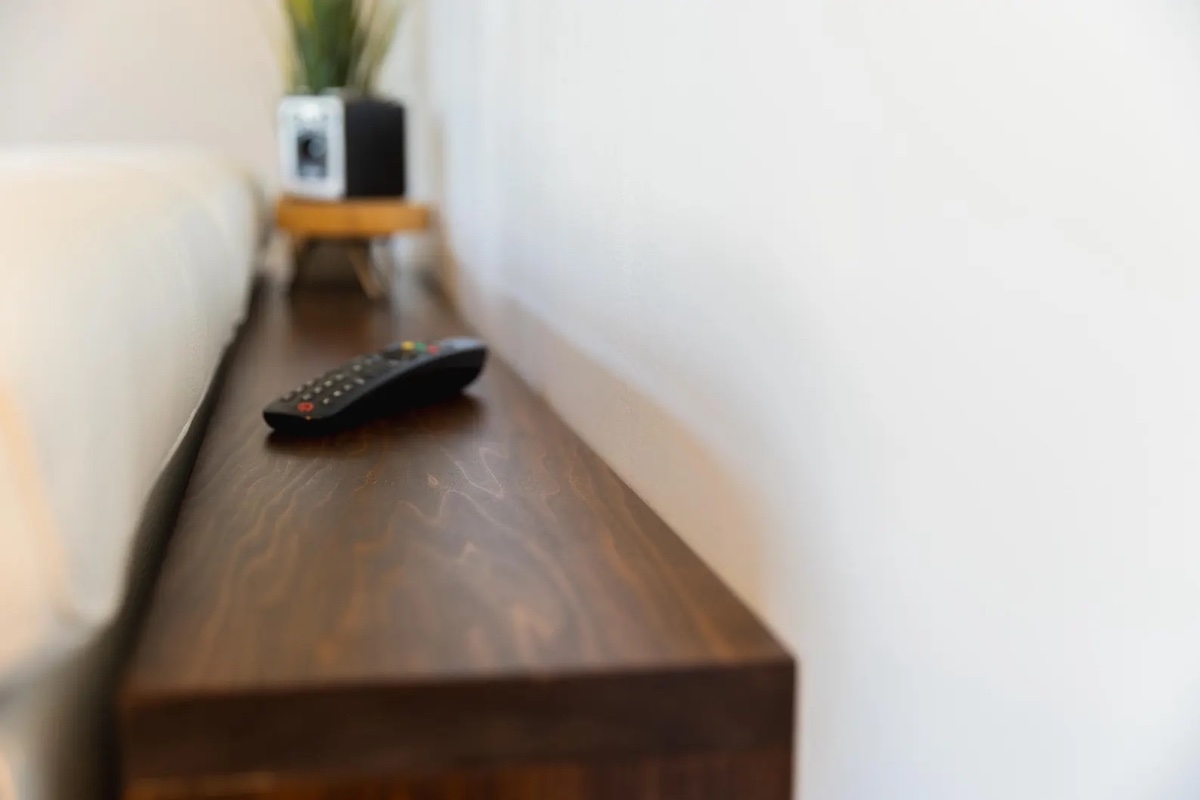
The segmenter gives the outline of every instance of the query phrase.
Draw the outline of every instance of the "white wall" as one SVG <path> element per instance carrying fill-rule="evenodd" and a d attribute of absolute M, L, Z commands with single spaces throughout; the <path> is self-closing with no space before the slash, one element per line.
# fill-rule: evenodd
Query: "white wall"
<path fill-rule="evenodd" d="M 189 143 L 222 150 L 251 168 L 269 190 L 278 184 L 275 133 L 276 103 L 284 88 L 278 53 L 283 34 L 279 0 L 0 0 L 0 144 L 82 142 Z M 423 7 L 415 1 L 380 77 L 380 89 L 407 101 L 414 147 L 422 150 L 428 138 L 425 108 Z M 421 159 L 413 159 L 412 194 L 422 197 L 430 180 Z"/>
<path fill-rule="evenodd" d="M 768 619 L 803 659 L 802 787 L 804 800 L 1026 800 L 1192 798 L 1200 795 L 1200 308 L 1200 20 L 1186 0 L 982 0 L 738 0 L 510 0 L 438 0 L 430 27 L 445 219 L 457 290 L 472 318 L 585 437 Z"/>
<path fill-rule="evenodd" d="M 0 146 L 36 143 L 183 143 L 216 149 L 238 160 L 254 173 L 270 195 L 279 185 L 275 132 L 276 104 L 284 89 L 279 54 L 284 34 L 280 0 L 0 0 Z M 411 0 L 393 48 L 381 70 L 378 88 L 406 105 L 409 154 L 408 193 L 413 199 L 426 200 L 436 183 L 436 159 L 424 157 L 432 139 L 427 97 L 425 7 L 423 0 Z M 403 263 L 424 264 L 437 256 L 430 237 L 409 237 L 395 243 Z M 284 249 L 276 245 L 266 258 L 271 268 L 286 269 Z"/>
<path fill-rule="evenodd" d="M 271 43 L 277 4 L 252 0 L 1 0 L 0 5 L 0 144 L 38 142 L 148 142 L 197 143 L 220 149 L 243 161 L 271 184 L 275 179 L 274 121 L 276 100 L 283 89 L 281 71 Z"/>

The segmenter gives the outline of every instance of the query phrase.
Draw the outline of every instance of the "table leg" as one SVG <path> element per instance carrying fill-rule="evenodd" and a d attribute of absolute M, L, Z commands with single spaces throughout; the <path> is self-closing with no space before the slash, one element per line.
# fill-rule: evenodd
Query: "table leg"
<path fill-rule="evenodd" d="M 347 243 L 347 254 L 353 266 L 360 285 L 367 296 L 373 300 L 386 296 L 386 290 L 380 280 L 372 261 L 371 246 L 370 240 L 359 240 Z"/>
<path fill-rule="evenodd" d="M 293 235 L 290 239 L 292 270 L 292 284 L 296 285 L 300 280 L 302 272 L 315 243 L 311 240 L 305 237 Z"/>
<path fill-rule="evenodd" d="M 374 250 L 378 264 L 377 268 L 386 286 L 390 289 L 397 275 L 399 266 L 395 248 L 395 239 L 389 236 L 375 240 L 376 246 Z M 378 256 L 381 249 L 383 253 L 382 257 Z"/>

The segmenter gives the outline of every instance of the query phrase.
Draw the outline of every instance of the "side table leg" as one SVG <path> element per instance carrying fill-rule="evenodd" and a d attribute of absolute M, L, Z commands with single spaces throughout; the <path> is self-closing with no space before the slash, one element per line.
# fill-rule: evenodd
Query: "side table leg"
<path fill-rule="evenodd" d="M 396 241 L 394 237 L 388 236 L 376 240 L 376 247 L 374 251 L 378 271 L 386 287 L 390 290 L 394 283 L 398 274 L 399 264 L 395 249 Z M 382 256 L 379 255 L 382 250 Z"/>
<path fill-rule="evenodd" d="M 291 249 L 292 283 L 293 287 L 298 284 L 301 278 L 302 272 L 314 245 L 313 241 L 303 236 L 291 235 L 290 240 Z"/>
<path fill-rule="evenodd" d="M 368 298 L 375 300 L 385 296 L 386 290 L 381 283 L 372 263 L 370 240 L 358 240 L 347 243 L 347 254 L 352 264 L 361 287 Z"/>

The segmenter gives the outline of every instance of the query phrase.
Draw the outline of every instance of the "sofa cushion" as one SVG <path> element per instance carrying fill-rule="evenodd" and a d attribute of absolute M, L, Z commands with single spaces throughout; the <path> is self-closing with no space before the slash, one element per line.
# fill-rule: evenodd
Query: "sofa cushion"
<path fill-rule="evenodd" d="M 192 420 L 223 353 L 244 313 L 263 217 L 260 197 L 245 174 L 221 158 L 195 151 L 74 148 L 0 150 L 0 514 L 0 688 L 82 642 L 112 618 L 121 600 L 134 532 L 149 491 Z"/>

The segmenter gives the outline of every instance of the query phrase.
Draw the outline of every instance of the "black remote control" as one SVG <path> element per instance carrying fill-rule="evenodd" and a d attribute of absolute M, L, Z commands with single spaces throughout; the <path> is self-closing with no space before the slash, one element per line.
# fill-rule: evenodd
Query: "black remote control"
<path fill-rule="evenodd" d="M 487 348 L 480 340 L 458 337 L 433 342 L 405 341 L 371 354 L 356 358 L 288 392 L 265 408 L 263 414 L 267 424 L 281 433 L 296 435 L 319 435 L 357 425 L 374 417 L 403 407 L 431 402 L 459 392 L 478 377 L 486 361 Z"/>

